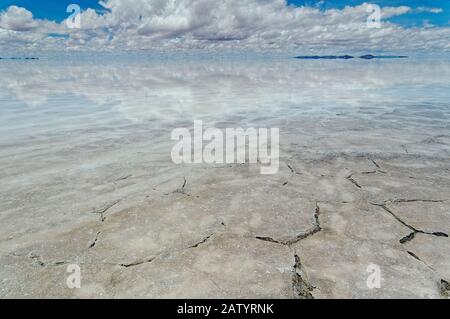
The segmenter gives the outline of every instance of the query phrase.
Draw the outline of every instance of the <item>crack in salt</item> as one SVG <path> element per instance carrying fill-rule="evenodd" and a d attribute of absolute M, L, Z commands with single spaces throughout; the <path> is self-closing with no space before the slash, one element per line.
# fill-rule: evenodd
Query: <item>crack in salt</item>
<path fill-rule="evenodd" d="M 95 209 L 90 213 L 100 215 L 100 221 L 103 222 L 106 220 L 106 216 L 105 216 L 108 211 L 119 203 L 122 200 L 117 200 L 115 201 L 110 203 L 99 209 Z"/>
<path fill-rule="evenodd" d="M 126 263 L 114 264 L 126 268 L 128 268 L 148 263 L 152 263 L 154 260 L 163 255 L 166 255 L 171 252 L 161 252 L 153 256 L 136 261 L 128 263 Z M 184 248 L 178 249 L 180 250 L 175 250 L 175 252 L 180 251 L 196 248 L 206 243 L 214 237 L 220 230 L 217 230 L 217 231 L 206 236 L 195 243 L 191 245 Z M 224 227 L 226 227 L 225 223 L 224 221 L 220 221 L 220 225 Z"/>
<path fill-rule="evenodd" d="M 294 299 L 314 299 L 312 291 L 317 288 L 310 284 L 305 280 L 301 262 L 300 257 L 296 254 L 294 255 L 295 263 L 293 267 L 292 286 L 294 293 Z"/>
<path fill-rule="evenodd" d="M 354 173 L 353 175 L 353 173 L 346 177 L 347 181 L 348 180 L 357 187 L 357 188 L 362 189 L 361 185 L 354 179 L 353 178 Z"/>
<path fill-rule="evenodd" d="M 392 216 L 400 223 L 411 230 L 412 232 L 408 235 L 400 239 L 400 243 L 403 244 L 409 242 L 415 238 L 417 234 L 421 234 L 430 235 L 438 237 L 448 237 L 448 234 L 441 232 L 427 232 L 416 228 L 411 225 L 408 224 L 404 221 L 398 216 L 390 209 L 386 206 L 386 202 L 382 204 L 372 203 L 371 202 L 372 205 L 377 206 L 382 208 Z"/>
<path fill-rule="evenodd" d="M 278 240 L 271 237 L 266 237 L 258 236 L 254 237 L 259 240 L 275 243 L 282 245 L 289 246 L 290 246 L 315 234 L 321 231 L 322 229 L 320 222 L 319 215 L 320 217 L 320 208 L 317 203 L 314 215 L 314 222 L 315 224 L 313 228 L 305 233 L 302 233 L 290 239 L 282 241 L 283 240 Z"/>
<path fill-rule="evenodd" d="M 100 230 L 99 232 L 97 232 L 94 238 L 89 244 L 88 249 L 95 247 L 97 243 L 100 233 L 101 234 Z"/>

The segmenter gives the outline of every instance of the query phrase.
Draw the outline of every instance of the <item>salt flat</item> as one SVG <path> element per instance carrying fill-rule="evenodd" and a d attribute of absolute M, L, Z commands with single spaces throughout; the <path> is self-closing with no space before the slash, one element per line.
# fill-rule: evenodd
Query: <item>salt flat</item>
<path fill-rule="evenodd" d="M 0 172 L 0 297 L 5 298 L 123 298 L 448 298 L 450 277 L 450 123 L 450 62 L 441 60 L 343 61 L 302 61 L 285 58 L 260 58 L 253 60 L 168 61 L 157 58 L 74 60 L 63 63 L 61 58 L 44 57 L 37 61 L 2 61 L 0 85 Z M 280 171 L 274 175 L 261 175 L 258 165 L 241 164 L 177 165 L 172 162 L 170 132 L 177 127 L 191 127 L 195 119 L 216 127 L 280 127 Z M 79 264 L 81 271 L 81 289 L 69 289 L 66 284 L 69 264 Z M 378 265 L 381 272 L 381 288 L 371 289 L 367 284 L 369 266 Z"/>

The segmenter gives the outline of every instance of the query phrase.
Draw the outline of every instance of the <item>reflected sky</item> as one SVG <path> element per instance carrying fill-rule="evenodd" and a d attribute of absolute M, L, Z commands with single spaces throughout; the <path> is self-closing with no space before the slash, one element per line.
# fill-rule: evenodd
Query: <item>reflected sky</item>
<path fill-rule="evenodd" d="M 202 119 L 211 125 L 232 127 L 265 126 L 279 126 L 283 131 L 308 136 L 318 135 L 331 136 L 335 133 L 348 130 L 357 122 L 359 136 L 370 133 L 375 127 L 387 131 L 400 128 L 406 139 L 423 131 L 438 134 L 449 132 L 450 98 L 450 61 L 417 59 L 378 61 L 301 61 L 289 58 L 225 59 L 202 61 L 181 58 L 169 60 L 164 58 L 113 59 L 109 56 L 94 59 L 65 59 L 48 57 L 37 61 L 0 61 L 0 98 L 0 143 L 4 145 L 41 137 L 65 134 L 83 134 L 94 131 L 109 132 L 119 129 L 131 131 L 138 128 L 150 131 L 160 127 L 190 126 L 195 119 Z M 323 133 L 308 127 L 309 121 L 320 121 L 323 125 Z"/>

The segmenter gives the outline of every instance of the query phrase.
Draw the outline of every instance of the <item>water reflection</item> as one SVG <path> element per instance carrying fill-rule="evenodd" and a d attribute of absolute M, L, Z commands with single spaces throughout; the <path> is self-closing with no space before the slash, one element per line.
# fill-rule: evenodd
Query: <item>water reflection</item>
<path fill-rule="evenodd" d="M 205 62 L 179 60 L 172 63 L 153 61 L 105 61 L 101 63 L 77 62 L 65 63 L 49 59 L 38 61 L 1 61 L 0 66 L 0 107 L 2 114 L 0 121 L 2 140 L 77 129 L 113 128 L 119 125 L 137 125 L 150 122 L 154 126 L 162 126 L 177 122 L 190 123 L 196 118 L 216 124 L 233 122 L 237 125 L 245 126 L 255 122 L 292 123 L 315 114 L 325 121 L 342 116 L 356 114 L 361 118 L 403 121 L 400 125 L 405 125 L 424 120 L 437 121 L 448 119 L 450 95 L 450 62 L 406 60 L 378 61 L 303 61 L 288 59 Z"/>

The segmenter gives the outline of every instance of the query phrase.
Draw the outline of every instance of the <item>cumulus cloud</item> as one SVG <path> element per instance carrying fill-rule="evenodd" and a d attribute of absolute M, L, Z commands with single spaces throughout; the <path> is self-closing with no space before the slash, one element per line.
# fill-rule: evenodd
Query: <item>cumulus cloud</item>
<path fill-rule="evenodd" d="M 8 30 L 17 31 L 28 31 L 34 29 L 38 26 L 38 22 L 33 19 L 32 13 L 23 8 L 15 6 L 10 6 L 6 11 L 0 15 L 0 27 Z"/>
<path fill-rule="evenodd" d="M 404 50 L 425 49 L 450 49 L 450 28 L 425 28 L 405 29 L 386 20 L 390 18 L 420 10 L 439 13 L 437 8 L 385 7 L 381 8 L 382 27 L 378 29 L 369 27 L 367 21 L 371 13 L 370 5 L 365 3 L 358 6 L 324 10 L 317 7 L 298 7 L 287 4 L 285 0 L 224 0 L 220 1 L 202 0 L 106 0 L 100 3 L 105 7 L 105 12 L 100 14 L 91 9 L 81 12 L 81 29 L 68 29 L 65 25 L 65 21 L 58 25 L 33 19 L 32 14 L 22 8 L 11 7 L 0 16 L 0 44 L 14 39 L 24 42 L 33 47 L 70 50 L 104 50 L 125 49 L 130 50 L 188 48 L 225 49 L 229 48 L 250 49 L 292 49 L 306 51 Z M 68 37 L 56 39 L 45 35 L 52 32 L 64 34 Z"/>

